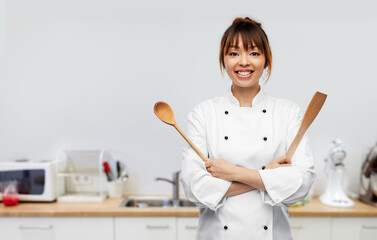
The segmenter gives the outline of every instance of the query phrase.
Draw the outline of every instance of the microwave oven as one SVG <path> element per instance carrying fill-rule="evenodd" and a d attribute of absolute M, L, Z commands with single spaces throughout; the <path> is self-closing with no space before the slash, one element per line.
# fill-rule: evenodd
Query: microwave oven
<path fill-rule="evenodd" d="M 44 161 L 34 162 L 29 161 L 25 162 L 0 162 L 0 184 L 9 181 L 17 181 L 18 196 L 20 201 L 33 201 L 48 202 L 55 201 L 59 195 L 61 195 L 63 191 L 61 185 L 58 181 L 57 172 L 60 163 L 56 161 Z M 0 200 L 1 198 L 1 191 L 0 193 Z"/>

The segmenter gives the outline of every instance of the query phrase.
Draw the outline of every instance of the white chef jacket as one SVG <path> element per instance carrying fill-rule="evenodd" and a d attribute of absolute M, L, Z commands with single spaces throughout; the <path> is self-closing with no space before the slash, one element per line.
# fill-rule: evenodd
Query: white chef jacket
<path fill-rule="evenodd" d="M 261 168 L 286 153 L 298 130 L 302 120 L 302 113 L 298 105 L 288 100 L 269 96 L 261 89 L 252 101 L 252 107 L 241 107 L 229 88 L 229 93 L 222 96 L 207 100 L 195 106 L 188 116 L 188 136 L 203 154 L 213 159 L 223 158 L 236 165 L 251 169 L 258 169 L 266 190 L 264 191 L 258 189 L 231 197 L 224 197 L 232 182 L 213 177 L 206 169 L 204 162 L 188 144 L 183 150 L 183 162 L 181 180 L 186 196 L 199 207 L 199 226 L 196 239 L 203 240 L 228 240 L 232 239 L 243 240 L 283 240 L 292 239 L 289 224 L 288 206 L 304 199 L 310 189 L 315 177 L 313 158 L 306 134 L 302 139 L 293 157 L 291 166 L 265 170 Z"/>

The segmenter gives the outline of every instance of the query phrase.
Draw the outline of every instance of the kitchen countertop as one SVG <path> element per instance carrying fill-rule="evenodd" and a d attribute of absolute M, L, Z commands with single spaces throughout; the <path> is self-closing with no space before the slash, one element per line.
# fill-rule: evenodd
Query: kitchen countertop
<path fill-rule="evenodd" d="M 105 201 L 100 203 L 59 203 L 55 202 L 51 203 L 21 203 L 16 206 L 6 207 L 2 204 L 0 204 L 0 217 L 198 217 L 199 213 L 197 208 L 125 208 L 118 208 L 119 204 L 122 202 L 123 198 L 118 198 L 116 199 L 105 199 Z M 318 198 L 314 198 L 309 202 L 302 206 L 292 207 L 289 208 L 290 217 L 377 217 L 377 208 L 357 201 L 355 201 L 355 207 L 349 208 L 337 208 L 326 206 L 320 203 Z"/>

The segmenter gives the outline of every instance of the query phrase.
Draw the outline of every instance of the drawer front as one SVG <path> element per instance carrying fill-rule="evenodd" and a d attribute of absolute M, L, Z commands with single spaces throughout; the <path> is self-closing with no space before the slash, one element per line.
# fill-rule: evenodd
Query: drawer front
<path fill-rule="evenodd" d="M 194 218 L 190 217 L 186 218 L 180 217 L 178 218 L 177 219 L 177 240 L 194 240 L 196 236 L 196 234 L 198 227 L 198 218 Z"/>
<path fill-rule="evenodd" d="M 335 239 L 348 240 L 377 240 L 377 218 L 370 217 L 372 218 L 333 218 L 333 234 L 332 239 L 337 240 Z"/>
<path fill-rule="evenodd" d="M 64 240 L 68 239 L 75 240 L 83 239 L 100 240 L 113 240 L 113 218 L 70 218 L 72 217 L 66 218 L 61 217 L 59 218 L 14 218 L 8 217 L 6 218 L 0 218 L 0 225 L 1 239 L 14 240 Z"/>
<path fill-rule="evenodd" d="M 175 240 L 176 236 L 176 221 L 174 217 L 148 217 L 142 218 L 136 217 L 124 218 L 116 217 L 115 220 L 115 239 L 118 240 Z"/>
<path fill-rule="evenodd" d="M 300 217 L 291 217 L 290 220 L 291 231 L 293 240 L 319 240 L 317 239 L 326 240 L 330 240 L 331 234 L 331 218 L 327 218 L 321 217 L 322 218 Z"/>

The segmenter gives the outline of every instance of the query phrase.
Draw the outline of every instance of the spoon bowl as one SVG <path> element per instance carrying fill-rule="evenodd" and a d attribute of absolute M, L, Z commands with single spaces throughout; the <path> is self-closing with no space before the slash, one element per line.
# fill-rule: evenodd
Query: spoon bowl
<path fill-rule="evenodd" d="M 154 106 L 154 112 L 159 119 L 166 123 L 170 125 L 176 125 L 174 113 L 170 105 L 165 102 L 161 101 L 157 102 L 156 102 Z"/>

